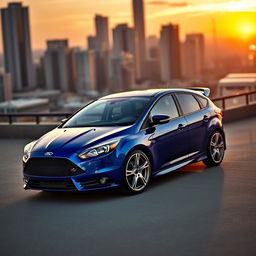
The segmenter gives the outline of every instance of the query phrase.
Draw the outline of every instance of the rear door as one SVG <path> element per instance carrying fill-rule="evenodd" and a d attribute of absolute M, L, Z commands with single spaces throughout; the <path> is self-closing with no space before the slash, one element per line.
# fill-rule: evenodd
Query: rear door
<path fill-rule="evenodd" d="M 158 167 L 160 169 L 164 168 L 177 162 L 182 159 L 186 155 L 188 154 L 188 147 L 187 143 L 188 137 L 187 123 L 185 118 L 180 116 L 179 112 L 174 99 L 172 95 L 166 95 L 161 98 L 158 101 L 152 109 L 150 113 L 150 117 L 157 115 L 167 115 L 170 117 L 170 121 L 168 123 L 156 125 L 154 128 L 154 132 L 149 139 L 153 142 L 153 147 L 154 155 L 157 159 Z"/>
<path fill-rule="evenodd" d="M 201 102 L 199 96 L 187 93 L 175 93 L 175 95 L 178 100 L 180 106 L 182 110 L 184 116 L 187 122 L 188 127 L 189 139 L 189 152 L 191 156 L 199 153 L 204 151 L 204 147 L 206 138 L 209 118 L 209 111 L 207 107 L 208 100 L 204 99 L 203 97 Z"/>

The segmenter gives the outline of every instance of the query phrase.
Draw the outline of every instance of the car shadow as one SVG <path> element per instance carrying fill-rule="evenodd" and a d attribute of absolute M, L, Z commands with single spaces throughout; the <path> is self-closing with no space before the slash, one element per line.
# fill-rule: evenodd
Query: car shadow
<path fill-rule="evenodd" d="M 206 168 L 202 163 L 191 165 L 160 177 L 153 180 L 148 188 L 144 193 L 134 196 L 125 197 L 116 189 L 82 192 L 44 192 L 26 191 L 24 198 L 1 209 L 0 218 L 5 221 L 1 224 L 3 251 L 8 251 L 10 255 L 17 255 L 17 251 L 22 255 L 38 254 L 63 255 L 71 249 L 81 255 L 85 254 L 84 248 L 90 248 L 90 255 L 101 255 L 104 247 L 110 255 L 127 255 L 136 254 L 139 248 L 142 255 L 150 255 L 157 250 L 160 255 L 167 255 L 171 250 L 177 255 L 190 255 L 191 251 L 196 255 L 206 255 L 219 217 L 222 202 L 224 178 L 222 166 Z M 141 241 L 149 241 L 146 247 L 141 245 Z M 59 251 L 51 251 L 57 247 Z M 115 246 L 112 246 L 114 240 Z"/>

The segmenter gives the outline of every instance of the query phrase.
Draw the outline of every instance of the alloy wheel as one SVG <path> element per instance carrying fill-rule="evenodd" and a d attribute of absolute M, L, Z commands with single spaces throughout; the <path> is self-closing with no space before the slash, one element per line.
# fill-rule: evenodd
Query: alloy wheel
<path fill-rule="evenodd" d="M 130 157 L 127 162 L 126 167 L 125 176 L 127 184 L 132 191 L 138 192 L 144 189 L 147 185 L 149 181 L 150 177 L 151 167 L 150 162 L 148 158 L 144 153 L 140 151 L 135 151 Z"/>
<path fill-rule="evenodd" d="M 223 137 L 220 132 L 215 132 L 211 138 L 210 145 L 210 152 L 212 159 L 215 163 L 220 163 L 222 161 L 224 154 L 224 141 Z"/>

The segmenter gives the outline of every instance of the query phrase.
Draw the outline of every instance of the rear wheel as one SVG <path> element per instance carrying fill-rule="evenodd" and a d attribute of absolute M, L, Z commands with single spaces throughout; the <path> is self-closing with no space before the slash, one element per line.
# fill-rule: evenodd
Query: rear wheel
<path fill-rule="evenodd" d="M 224 157 L 225 148 L 224 143 L 224 138 L 222 134 L 218 131 L 215 131 L 211 136 L 207 146 L 207 154 L 208 158 L 202 161 L 208 166 L 214 166 L 219 165 L 222 161 Z"/>
<path fill-rule="evenodd" d="M 136 150 L 131 153 L 128 156 L 124 166 L 123 190 L 125 193 L 132 194 L 136 194 L 140 193 L 145 190 L 149 182 L 151 174 L 151 164 L 149 159 L 147 155 L 143 152 L 139 150 Z"/>

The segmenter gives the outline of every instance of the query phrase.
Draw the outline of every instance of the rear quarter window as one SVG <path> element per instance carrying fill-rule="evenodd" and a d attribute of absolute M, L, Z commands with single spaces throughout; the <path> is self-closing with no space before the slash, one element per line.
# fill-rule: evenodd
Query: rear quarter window
<path fill-rule="evenodd" d="M 176 96 L 178 100 L 185 115 L 191 113 L 198 111 L 201 109 L 199 104 L 198 102 L 193 95 L 189 94 L 181 93 L 177 94 L 176 95 Z"/>
<path fill-rule="evenodd" d="M 202 107 L 202 108 L 206 108 L 208 105 L 208 100 L 202 97 L 195 95 L 197 96 L 195 96 L 200 103 Z"/>

